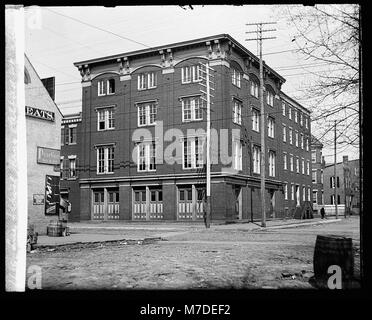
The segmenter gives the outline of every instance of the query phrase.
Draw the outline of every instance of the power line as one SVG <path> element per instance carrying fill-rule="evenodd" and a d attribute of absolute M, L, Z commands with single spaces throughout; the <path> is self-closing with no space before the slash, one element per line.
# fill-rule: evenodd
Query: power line
<path fill-rule="evenodd" d="M 125 37 L 110 31 L 90 24 L 80 20 L 64 14 L 60 13 L 54 11 L 44 7 L 44 9 L 49 11 L 55 14 L 59 15 L 77 22 L 88 26 L 95 29 L 105 32 L 118 37 L 122 39 L 144 46 L 148 48 L 152 48 L 151 47 L 146 45 L 146 44 L 136 41 L 127 37 Z"/>

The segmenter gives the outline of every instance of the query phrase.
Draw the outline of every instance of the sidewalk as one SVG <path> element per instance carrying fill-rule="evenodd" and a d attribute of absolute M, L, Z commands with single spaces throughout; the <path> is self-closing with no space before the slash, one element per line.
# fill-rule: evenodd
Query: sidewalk
<path fill-rule="evenodd" d="M 159 222 L 142 223 L 114 222 L 72 222 L 68 224 L 71 235 L 64 237 L 50 237 L 46 235 L 39 236 L 36 247 L 51 246 L 56 246 L 70 244 L 130 240 L 143 240 L 147 238 L 164 238 L 171 235 L 184 234 L 193 231 L 198 231 L 206 228 L 203 222 L 189 223 Z M 242 221 L 226 224 L 216 223 L 212 223 L 210 229 L 217 231 L 221 230 L 250 231 L 261 231 L 284 228 L 292 228 L 307 225 L 315 225 L 331 223 L 342 221 L 342 219 L 336 219 L 332 218 L 326 219 L 315 218 L 307 220 L 290 219 L 286 220 L 268 220 L 266 223 L 266 228 L 262 228 L 259 222 L 254 222 Z"/>

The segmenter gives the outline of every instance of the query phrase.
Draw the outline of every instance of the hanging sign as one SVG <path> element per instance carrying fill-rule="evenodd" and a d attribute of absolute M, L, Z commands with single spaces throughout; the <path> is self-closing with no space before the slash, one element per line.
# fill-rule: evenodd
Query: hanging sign
<path fill-rule="evenodd" d="M 25 106 L 25 110 L 26 116 L 38 118 L 40 119 L 54 122 L 55 120 L 55 113 L 47 110 L 44 110 L 28 106 Z"/>
<path fill-rule="evenodd" d="M 58 176 L 46 175 L 45 199 L 45 215 L 57 215 L 59 214 L 60 192 L 59 181 L 60 183 L 60 177 Z"/>
<path fill-rule="evenodd" d="M 56 149 L 47 148 L 41 147 L 37 147 L 37 163 L 55 165 L 60 165 L 60 150 Z"/>

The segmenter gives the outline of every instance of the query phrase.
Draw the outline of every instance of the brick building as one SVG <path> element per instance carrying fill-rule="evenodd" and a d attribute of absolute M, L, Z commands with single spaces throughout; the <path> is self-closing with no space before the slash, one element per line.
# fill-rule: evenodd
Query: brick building
<path fill-rule="evenodd" d="M 81 145 L 79 140 L 81 136 L 80 132 L 81 124 L 81 113 L 71 114 L 63 117 L 61 128 L 61 145 L 60 168 L 60 189 L 61 197 L 71 203 L 71 212 L 69 212 L 68 217 L 69 221 L 80 221 L 80 191 L 78 181 L 78 171 L 77 169 L 79 165 Z"/>
<path fill-rule="evenodd" d="M 323 188 L 324 180 L 324 167 L 325 165 L 324 158 L 322 155 L 323 144 L 319 140 L 313 136 L 311 136 L 311 150 L 312 172 L 312 180 L 313 192 L 312 197 L 313 207 L 314 211 L 319 212 L 324 203 L 324 186 Z"/>
<path fill-rule="evenodd" d="M 359 159 L 349 161 L 347 156 L 343 156 L 343 162 L 336 163 L 336 180 L 334 177 L 334 164 L 326 164 L 324 171 L 324 202 L 329 212 L 333 213 L 335 204 L 334 189 L 336 186 L 337 190 L 337 203 L 339 205 L 339 213 L 343 214 L 345 207 L 348 213 L 349 208 L 352 212 L 352 213 L 359 214 L 360 208 L 360 182 Z"/>
<path fill-rule="evenodd" d="M 59 177 L 58 168 L 60 153 L 60 130 L 62 115 L 59 109 L 51 97 L 26 55 L 25 57 L 25 68 L 24 72 L 25 94 L 25 104 L 27 143 L 27 186 L 28 192 L 27 196 L 28 206 L 28 225 L 34 226 L 34 231 L 40 234 L 46 234 L 47 230 L 47 226 L 51 220 L 58 221 L 59 187 Z"/>
<path fill-rule="evenodd" d="M 211 220 L 232 220 L 239 219 L 256 220 L 261 218 L 260 183 L 260 141 L 259 66 L 259 59 L 230 36 L 225 34 L 74 63 L 82 77 L 82 110 L 80 128 L 78 135 L 79 159 L 80 220 L 173 220 L 186 221 L 203 220 L 205 189 L 205 139 L 206 117 L 199 75 L 200 62 L 209 64 L 213 69 L 213 104 L 211 108 L 212 154 L 211 179 Z M 268 66 L 264 64 L 265 98 L 266 163 L 266 176 L 267 218 L 293 215 L 295 209 L 311 199 L 310 122 L 310 112 L 280 90 L 285 79 Z"/>

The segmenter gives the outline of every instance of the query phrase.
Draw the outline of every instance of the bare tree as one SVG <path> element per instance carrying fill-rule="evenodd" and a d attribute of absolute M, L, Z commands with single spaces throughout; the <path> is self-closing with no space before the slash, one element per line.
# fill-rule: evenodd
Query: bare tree
<path fill-rule="evenodd" d="M 346 5 L 316 5 L 312 7 L 297 6 L 281 6 L 277 9 L 295 31 L 291 42 L 295 42 L 298 48 L 297 52 L 308 61 L 312 62 L 307 66 L 322 68 L 317 71 L 309 67 L 307 71 L 309 75 L 306 86 L 299 98 L 306 101 L 312 112 L 313 122 L 318 129 L 317 136 L 326 145 L 333 143 L 332 131 L 334 124 L 333 120 L 338 120 L 337 129 L 337 141 L 341 144 L 358 148 L 359 144 L 359 126 L 360 118 L 359 97 L 360 93 L 359 66 L 359 58 L 361 42 L 359 24 L 359 5 L 350 4 Z"/>

